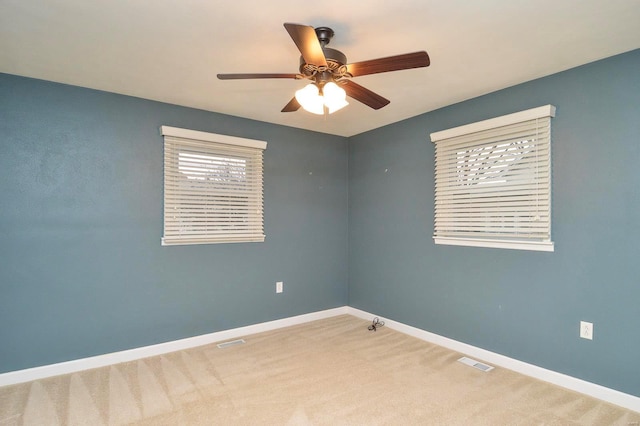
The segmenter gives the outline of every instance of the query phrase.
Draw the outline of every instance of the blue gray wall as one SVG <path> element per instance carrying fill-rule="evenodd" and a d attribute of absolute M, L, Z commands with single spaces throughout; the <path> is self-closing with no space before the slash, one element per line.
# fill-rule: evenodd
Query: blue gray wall
<path fill-rule="evenodd" d="M 640 371 L 634 366 L 640 350 L 640 173 L 640 51 L 634 51 L 455 105 L 347 139 L 117 95 L 0 74 L 0 373 L 157 343 L 349 304 L 349 305 L 514 358 L 640 396 Z M 552 231 L 557 251 L 548 253 L 433 245 L 432 236 L 433 210 L 433 149 L 430 132 L 550 103 L 558 108 L 553 124 L 553 194 Z M 269 141 L 265 156 L 265 243 L 162 247 L 162 141 L 158 129 L 161 124 Z M 595 338 L 592 342 L 577 337 L 579 320 L 594 322 Z M 286 292 L 276 296 L 273 283 L 283 279 Z"/>
<path fill-rule="evenodd" d="M 152 344 L 347 305 L 347 255 L 347 139 L 108 93 L 0 74 L 0 373 Z M 161 124 L 268 141 L 265 157 L 265 243 L 161 247 L 163 142 L 158 129 Z M 285 282 L 285 292 L 275 295 L 275 281 Z"/>
<path fill-rule="evenodd" d="M 640 354 L 640 107 L 640 50 L 617 56 L 451 106 L 351 138 L 349 146 L 349 305 L 463 342 L 640 397 L 640 370 L 636 364 Z M 552 123 L 553 188 L 552 233 L 556 252 L 550 253 L 434 245 L 432 238 L 433 227 L 434 149 L 429 133 L 550 103 L 558 108 Z M 594 322 L 594 341 L 579 339 L 579 320 Z"/>

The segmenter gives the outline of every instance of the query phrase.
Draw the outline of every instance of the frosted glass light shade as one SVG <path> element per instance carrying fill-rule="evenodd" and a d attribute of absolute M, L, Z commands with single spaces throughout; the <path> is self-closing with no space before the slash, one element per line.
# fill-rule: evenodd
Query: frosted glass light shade
<path fill-rule="evenodd" d="M 324 97 L 324 103 L 328 108 L 330 114 L 348 105 L 348 103 L 346 100 L 346 92 L 336 84 L 334 82 L 330 82 L 325 85 L 323 89 Z"/>
<path fill-rule="evenodd" d="M 317 86 L 312 83 L 299 90 L 295 92 L 295 97 L 299 104 L 307 111 L 316 114 L 322 115 L 324 112 L 324 101 L 323 97 L 319 95 L 319 90 Z"/>

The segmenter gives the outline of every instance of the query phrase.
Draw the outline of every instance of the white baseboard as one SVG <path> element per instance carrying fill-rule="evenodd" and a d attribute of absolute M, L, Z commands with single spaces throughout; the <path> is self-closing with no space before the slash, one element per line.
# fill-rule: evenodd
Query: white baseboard
<path fill-rule="evenodd" d="M 344 306 L 335 308 L 213 333 L 107 354 L 0 374 L 0 387 L 91 369 L 187 349 L 203 345 L 234 339 L 245 336 L 345 314 L 368 320 L 377 316 L 385 322 L 384 326 L 428 342 L 433 343 L 492 364 L 596 398 L 640 413 L 640 398 L 632 395 L 546 369 L 439 335 L 351 307 Z"/>
<path fill-rule="evenodd" d="M 425 341 L 430 342 L 495 365 L 593 397 L 630 410 L 640 412 L 640 397 L 628 394 L 570 376 L 540 367 L 445 337 L 414 327 L 354 308 L 347 306 L 347 313 L 353 316 L 369 320 L 376 317 L 385 322 L 384 326 Z"/>
<path fill-rule="evenodd" d="M 59 375 L 73 373 L 85 370 L 107 366 L 115 364 L 187 349 L 199 346 L 272 330 L 344 314 L 347 314 L 347 306 L 261 323 L 168 342 L 70 361 L 10 372 L 0 374 L 0 386 L 6 386 L 45 378 Z"/>

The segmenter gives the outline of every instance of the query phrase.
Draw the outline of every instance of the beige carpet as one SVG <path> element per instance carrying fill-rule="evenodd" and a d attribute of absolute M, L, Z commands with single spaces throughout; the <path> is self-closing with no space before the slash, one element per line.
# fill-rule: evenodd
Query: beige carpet
<path fill-rule="evenodd" d="M 382 327 L 375 332 L 367 330 L 368 322 L 346 315 L 246 337 L 245 344 L 222 349 L 211 345 L 132 362 L 23 384 L 0 388 L 0 425 L 337 425 L 640 425 L 640 413 L 630 411 L 499 368 L 486 373 L 455 361 L 462 355 Z"/>

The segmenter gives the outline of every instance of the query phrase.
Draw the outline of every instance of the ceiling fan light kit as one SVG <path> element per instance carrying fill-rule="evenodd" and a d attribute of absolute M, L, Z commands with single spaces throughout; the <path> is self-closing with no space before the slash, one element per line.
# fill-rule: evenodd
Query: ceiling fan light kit
<path fill-rule="evenodd" d="M 259 73 L 229 74 L 218 74 L 217 77 L 222 80 L 239 79 L 257 79 L 270 78 L 307 79 L 313 82 L 296 92 L 294 96 L 281 112 L 295 112 L 301 107 L 307 111 L 316 114 L 333 113 L 348 105 L 346 95 L 376 110 L 390 104 L 389 100 L 352 81 L 353 77 L 429 66 L 430 60 L 426 52 L 422 51 L 348 64 L 346 56 L 338 50 L 326 47 L 334 34 L 333 29 L 326 27 L 315 28 L 308 26 L 289 23 L 284 23 L 285 27 L 301 54 L 299 70 L 299 74 Z"/>
<path fill-rule="evenodd" d="M 348 105 L 346 98 L 346 91 L 333 82 L 329 82 L 320 87 L 314 82 L 295 92 L 295 98 L 302 107 L 304 109 L 309 112 L 320 115 L 324 114 L 326 106 L 328 114 L 330 114 Z"/>

